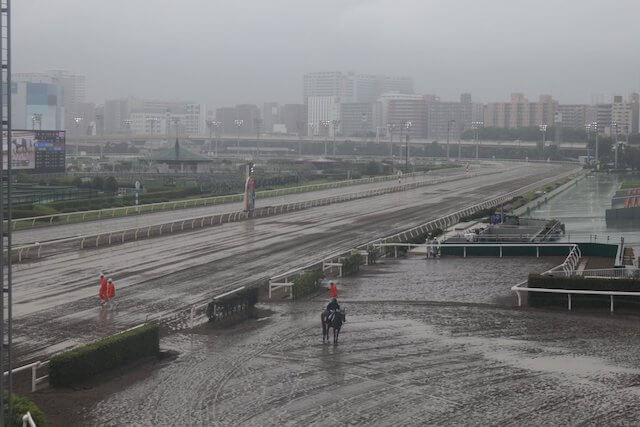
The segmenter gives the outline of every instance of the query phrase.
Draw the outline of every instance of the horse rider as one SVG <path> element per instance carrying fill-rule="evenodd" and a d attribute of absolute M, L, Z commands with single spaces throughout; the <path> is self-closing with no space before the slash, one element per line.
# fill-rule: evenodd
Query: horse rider
<path fill-rule="evenodd" d="M 337 298 L 332 298 L 329 304 L 327 305 L 326 310 L 327 315 L 326 319 L 329 324 L 332 322 L 336 312 L 340 311 L 340 307 L 337 301 Z"/>

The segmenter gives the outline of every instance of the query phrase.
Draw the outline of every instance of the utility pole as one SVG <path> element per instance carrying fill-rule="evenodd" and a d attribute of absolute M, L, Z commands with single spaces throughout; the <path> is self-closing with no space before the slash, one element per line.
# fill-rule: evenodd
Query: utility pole
<path fill-rule="evenodd" d="M 474 129 L 475 145 L 476 151 L 475 156 L 477 161 L 479 158 L 479 129 L 484 126 L 484 123 L 480 121 L 474 121 L 476 122 L 472 122 L 472 128 Z"/>
<path fill-rule="evenodd" d="M 457 122 L 453 119 L 452 119 L 447 122 L 447 142 L 446 147 L 447 159 L 451 158 L 450 157 L 450 135 L 451 125 L 456 123 Z"/>
<path fill-rule="evenodd" d="M 333 121 L 332 119 L 333 139 L 332 155 L 335 156 L 336 154 L 336 130 L 338 129 L 341 122 L 340 120 L 334 119 Z"/>
<path fill-rule="evenodd" d="M 241 119 L 237 119 L 233 121 L 236 127 L 237 133 L 236 149 L 236 153 L 239 157 L 240 152 L 239 150 L 240 130 L 244 122 L 245 121 Z"/>
<path fill-rule="evenodd" d="M 405 173 L 406 175 L 409 171 L 408 165 L 409 151 L 410 127 L 411 129 L 412 125 L 412 122 L 410 121 L 405 121 L 405 126 L 407 130 L 405 145 Z"/>
<path fill-rule="evenodd" d="M 12 126 L 11 121 L 12 111 L 11 77 L 12 70 L 11 51 L 11 0 L 0 0 L 0 64 L 0 119 L 0 126 L 2 130 L 2 139 L 6 138 L 7 144 L 6 187 L 6 197 L 4 191 L 3 175 L 5 175 L 4 162 L 0 160 L 0 296 L 0 427 L 5 427 L 5 420 L 13 420 L 12 411 L 13 374 L 12 369 L 12 227 L 12 148 Z M 3 224 L 7 221 L 6 230 Z M 8 416 L 4 418 L 5 410 Z M 4 255 L 6 248 L 6 258 Z"/>

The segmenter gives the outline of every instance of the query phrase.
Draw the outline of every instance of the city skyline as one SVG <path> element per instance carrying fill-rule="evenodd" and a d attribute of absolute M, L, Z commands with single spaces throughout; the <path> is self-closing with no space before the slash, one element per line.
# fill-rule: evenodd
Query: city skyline
<path fill-rule="evenodd" d="M 640 58 L 632 53 L 640 40 L 634 21 L 640 6 L 632 1 L 617 2 L 618 8 L 601 8 L 593 1 L 542 2 L 516 6 L 500 0 L 489 5 L 464 2 L 451 6 L 440 2 L 390 1 L 331 3 L 322 8 L 309 8 L 299 2 L 279 1 L 276 6 L 257 3 L 217 7 L 209 2 L 191 0 L 177 11 L 160 1 L 153 9 L 139 1 L 128 2 L 126 15 L 112 2 L 81 2 L 62 0 L 53 5 L 41 0 L 16 5 L 14 21 L 14 70 L 20 72 L 63 67 L 88 76 L 87 99 L 94 102 L 131 95 L 143 98 L 170 99 L 197 99 L 216 107 L 233 103 L 298 102 L 302 86 L 299 76 L 311 71 L 338 70 L 414 77 L 416 93 L 438 93 L 443 100 L 455 100 L 460 92 L 471 92 L 478 101 L 489 102 L 519 91 L 532 98 L 542 93 L 551 94 L 562 103 L 587 103 L 593 98 L 638 91 L 640 83 Z M 57 19 L 45 20 L 40 30 L 51 37 L 37 39 L 29 36 L 29 21 L 34 14 L 47 14 L 51 7 L 51 15 L 70 18 L 64 29 L 54 24 Z M 174 30 L 168 25 L 151 25 L 156 22 L 171 22 L 173 12 L 191 24 L 188 32 Z M 277 33 L 269 30 L 275 22 L 282 25 Z M 233 25 L 233 38 L 226 37 Z M 492 15 L 492 20 L 478 18 Z"/>

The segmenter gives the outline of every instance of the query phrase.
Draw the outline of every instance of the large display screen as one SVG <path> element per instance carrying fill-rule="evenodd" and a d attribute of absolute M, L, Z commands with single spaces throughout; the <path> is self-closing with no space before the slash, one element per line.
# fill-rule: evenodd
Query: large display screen
<path fill-rule="evenodd" d="M 10 145 L 12 161 L 12 168 L 15 170 L 31 170 L 35 172 L 65 172 L 65 131 L 41 130 L 13 130 Z M 3 168 L 6 169 L 8 164 L 7 159 L 7 135 L 5 131 L 3 134 Z"/>

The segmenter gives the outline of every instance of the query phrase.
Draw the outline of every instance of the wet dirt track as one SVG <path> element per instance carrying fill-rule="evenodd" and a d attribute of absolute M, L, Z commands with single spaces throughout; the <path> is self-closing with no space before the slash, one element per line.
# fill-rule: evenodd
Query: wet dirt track
<path fill-rule="evenodd" d="M 565 312 L 523 311 L 491 304 L 414 301 L 377 302 L 350 300 L 350 296 L 368 296 L 360 290 L 354 294 L 347 284 L 342 288 L 348 313 L 338 346 L 322 344 L 318 314 L 326 299 L 270 305 L 277 312 L 268 319 L 224 333 L 203 327 L 190 334 L 174 334 L 163 341 L 163 347 L 181 351 L 180 358 L 96 403 L 83 421 L 93 425 L 119 426 L 133 419 L 144 426 L 205 425 L 458 425 L 636 425 L 640 413 L 639 320 L 605 315 L 597 317 Z M 400 285 L 392 298 L 399 299 L 406 293 Z"/>
<path fill-rule="evenodd" d="M 253 220 L 105 248 L 62 253 L 36 262 L 15 266 L 14 325 L 17 363 L 50 354 L 78 343 L 86 342 L 141 323 L 149 316 L 160 316 L 192 302 L 202 301 L 224 290 L 251 283 L 260 278 L 265 278 L 337 251 L 349 249 L 362 242 L 416 225 L 463 207 L 526 185 L 536 180 L 566 171 L 571 167 L 552 165 L 523 165 L 516 169 L 505 169 L 499 174 L 441 184 L 398 193 L 306 210 L 276 217 Z M 104 270 L 115 279 L 118 289 L 118 308 L 107 313 L 98 307 L 97 288 L 97 274 Z"/>

